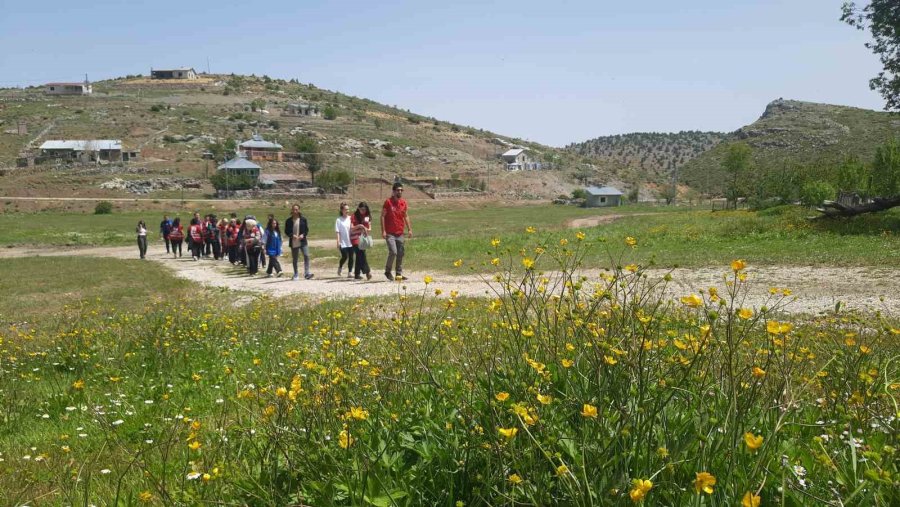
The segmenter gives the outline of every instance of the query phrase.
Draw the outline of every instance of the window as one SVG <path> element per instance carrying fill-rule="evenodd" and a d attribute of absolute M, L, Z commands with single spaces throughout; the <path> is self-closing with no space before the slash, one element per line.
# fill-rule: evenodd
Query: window
<path fill-rule="evenodd" d="M 606 202 L 606 197 L 600 197 L 600 202 L 601 204 L 605 204 L 607 201 Z"/>

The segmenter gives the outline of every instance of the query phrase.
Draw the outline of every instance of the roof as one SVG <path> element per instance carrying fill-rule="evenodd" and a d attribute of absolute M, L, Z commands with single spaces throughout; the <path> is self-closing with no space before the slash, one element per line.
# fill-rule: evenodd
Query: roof
<path fill-rule="evenodd" d="M 525 149 L 510 149 L 502 154 L 501 156 L 506 157 L 516 157 L 520 154 L 526 151 Z"/>
<path fill-rule="evenodd" d="M 84 151 L 88 146 L 94 150 L 122 150 L 121 140 L 48 140 L 41 145 L 39 149 L 46 150 L 65 150 Z"/>
<path fill-rule="evenodd" d="M 239 147 L 246 148 L 251 148 L 274 149 L 280 149 L 284 148 L 280 144 L 263 140 L 263 138 L 258 135 L 254 135 L 252 139 L 241 143 Z"/>
<path fill-rule="evenodd" d="M 233 170 L 238 169 L 260 169 L 260 166 L 250 161 L 243 157 L 236 157 L 220 165 L 217 169 L 220 170 L 229 169 Z"/>
<path fill-rule="evenodd" d="M 597 187 L 593 186 L 585 189 L 588 194 L 596 196 L 618 196 L 625 195 L 620 191 L 613 187 L 606 186 L 602 187 Z"/>
<path fill-rule="evenodd" d="M 163 72 L 182 71 L 192 71 L 196 72 L 193 68 L 185 67 L 180 67 L 182 68 L 162 69 L 151 69 L 152 72 Z"/>
<path fill-rule="evenodd" d="M 86 86 L 90 86 L 90 83 L 78 82 L 56 82 L 52 83 L 46 83 L 45 87 L 46 86 L 82 86 L 80 87 Z"/>

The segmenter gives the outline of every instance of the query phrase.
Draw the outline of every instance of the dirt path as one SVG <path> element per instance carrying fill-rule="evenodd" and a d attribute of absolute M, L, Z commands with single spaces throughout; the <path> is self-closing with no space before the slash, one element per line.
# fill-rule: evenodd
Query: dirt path
<path fill-rule="evenodd" d="M 587 228 L 609 223 L 622 218 L 638 216 L 655 215 L 661 215 L 661 213 L 633 213 L 629 214 L 617 214 L 599 215 L 588 217 L 569 219 L 565 225 L 569 228 Z"/>
<path fill-rule="evenodd" d="M 301 295 L 317 299 L 389 295 L 401 293 L 421 293 L 426 290 L 423 278 L 425 274 L 431 274 L 435 280 L 428 290 L 439 288 L 447 295 L 454 290 L 465 296 L 491 296 L 491 291 L 482 278 L 476 275 L 454 276 L 450 274 L 410 272 L 411 279 L 401 283 L 387 281 L 379 269 L 374 269 L 372 281 L 358 281 L 337 276 L 333 261 L 313 261 L 314 279 L 293 281 L 287 276 L 280 278 L 248 277 L 244 271 L 223 261 L 204 260 L 194 261 L 187 257 L 176 259 L 152 249 L 148 260 L 160 263 L 173 271 L 176 276 L 209 286 L 276 296 Z M 750 289 L 742 306 L 757 308 L 770 303 L 769 287 L 790 288 L 794 300 L 785 310 L 794 313 L 814 313 L 831 309 L 840 301 L 843 307 L 865 310 L 879 310 L 891 316 L 900 316 L 900 269 L 861 267 L 844 268 L 803 266 L 765 266 L 749 268 Z M 0 258 L 71 255 L 131 259 L 137 258 L 136 247 L 61 248 L 62 247 L 0 249 Z M 669 284 L 668 295 L 675 298 L 713 285 L 724 291 L 722 276 L 726 273 L 721 267 L 708 268 L 678 269 L 671 271 L 673 281 Z M 670 271 L 656 269 L 647 271 L 649 279 L 659 279 Z M 583 274 L 590 279 L 598 277 L 599 270 L 586 270 Z M 290 272 L 290 256 L 281 259 L 286 273 Z"/>

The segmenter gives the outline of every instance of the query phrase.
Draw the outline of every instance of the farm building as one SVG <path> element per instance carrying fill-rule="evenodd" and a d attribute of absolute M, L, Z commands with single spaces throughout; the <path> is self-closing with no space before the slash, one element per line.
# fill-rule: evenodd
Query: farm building
<path fill-rule="evenodd" d="M 587 196 L 585 203 L 585 207 L 608 207 L 621 205 L 623 193 L 616 188 L 607 186 L 601 187 L 592 186 L 585 189 Z"/>
<path fill-rule="evenodd" d="M 40 146 L 41 157 L 48 159 L 78 160 L 85 161 L 128 161 L 139 156 L 139 150 L 123 151 L 121 140 L 48 140 Z"/>
<path fill-rule="evenodd" d="M 87 80 L 80 83 L 46 83 L 44 91 L 46 95 L 72 95 L 79 96 L 92 94 L 92 85 Z"/>
<path fill-rule="evenodd" d="M 225 172 L 231 175 L 248 175 L 257 180 L 259 179 L 260 171 L 260 166 L 252 162 L 243 156 L 240 155 L 218 166 L 217 170 Z"/>
<path fill-rule="evenodd" d="M 257 134 L 250 140 L 242 142 L 239 146 L 239 151 L 250 160 L 283 161 L 283 149 L 282 145 L 272 142 L 266 141 L 259 135 Z"/>
<path fill-rule="evenodd" d="M 172 79 L 193 80 L 198 78 L 196 71 L 192 68 L 179 68 L 175 69 L 151 69 L 151 79 Z"/>
<path fill-rule="evenodd" d="M 305 116 L 316 117 L 320 116 L 320 111 L 318 105 L 302 104 L 293 103 L 287 105 L 282 112 L 282 116 Z"/>
<path fill-rule="evenodd" d="M 501 157 L 505 164 L 508 171 L 529 170 L 537 170 L 541 169 L 541 164 L 538 162 L 534 162 L 528 154 L 526 149 L 519 148 L 515 149 L 511 149 L 503 153 Z"/>

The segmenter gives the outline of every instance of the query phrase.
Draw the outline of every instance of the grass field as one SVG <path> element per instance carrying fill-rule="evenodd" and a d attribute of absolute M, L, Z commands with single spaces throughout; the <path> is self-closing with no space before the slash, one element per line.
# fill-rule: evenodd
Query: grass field
<path fill-rule="evenodd" d="M 774 316 L 787 296 L 774 293 L 767 310 L 740 308 L 745 265 L 724 263 L 722 285 L 666 305 L 652 296 L 666 281 L 645 278 L 640 268 L 617 270 L 590 281 L 571 275 L 590 252 L 587 238 L 567 243 L 546 246 L 546 257 L 560 259 L 561 283 L 550 282 L 532 271 L 496 271 L 496 299 L 435 298 L 428 292 L 378 300 L 362 299 L 298 308 L 267 298 L 236 308 L 233 294 L 211 292 L 175 281 L 150 262 L 82 259 L 24 259 L 0 263 L 4 309 L 14 311 L 16 325 L 0 328 L 0 501 L 3 505 L 367 505 L 371 506 L 546 505 L 826 505 L 891 506 L 899 502 L 898 417 L 900 324 L 895 318 L 832 314 L 789 323 Z M 520 252 L 504 252 L 511 239 L 501 233 L 499 246 L 483 246 L 504 265 L 519 265 Z M 540 246 L 537 232 L 522 245 L 529 253 Z"/>
<path fill-rule="evenodd" d="M 548 245 L 574 233 L 565 227 L 569 220 L 613 214 L 624 215 L 619 219 L 593 227 L 578 228 L 593 240 L 631 236 L 639 239 L 642 247 L 632 261 L 663 266 L 704 266 L 720 264 L 734 258 L 743 258 L 755 264 L 877 266 L 892 266 L 900 256 L 900 210 L 837 221 L 808 221 L 812 211 L 788 206 L 762 211 L 713 212 L 697 209 L 629 206 L 612 209 L 596 210 L 551 205 L 509 206 L 483 204 L 421 203 L 410 208 L 415 237 L 408 244 L 408 267 L 413 270 L 447 271 L 455 259 L 483 259 L 485 250 L 492 238 L 503 236 L 505 246 L 515 250 L 536 237 Z M 9 213 L 0 215 L 0 245 L 124 245 L 133 243 L 133 229 L 138 219 L 144 218 L 154 233 L 163 213 L 124 212 L 105 215 L 54 213 L 23 214 Z M 332 239 L 336 203 L 314 203 L 303 209 L 311 228 L 310 239 Z M 602 242 L 597 242 L 585 259 L 588 265 L 599 266 L 609 264 L 609 255 Z M 283 221 L 284 210 L 273 208 L 240 209 L 240 216 L 251 213 L 262 219 L 271 212 Z M 370 255 L 375 267 L 385 258 L 384 245 L 380 243 Z M 333 249 L 313 249 L 314 257 L 334 256 Z M 483 272 L 491 268 L 476 261 L 471 267 Z M 374 215 L 376 235 L 379 227 L 377 210 Z M 525 232 L 526 227 L 535 227 L 534 235 Z M 190 212 L 179 214 L 184 218 L 190 218 Z"/>

